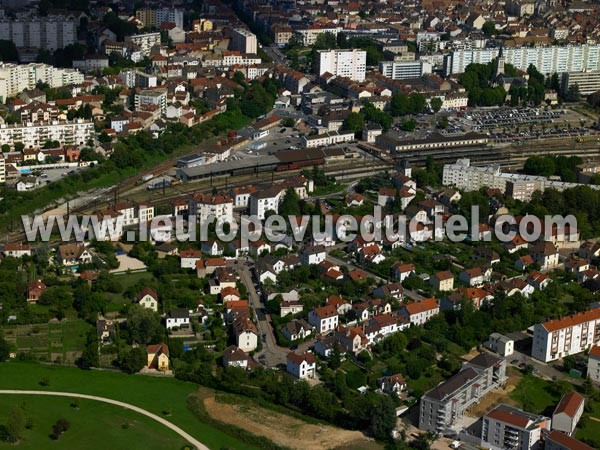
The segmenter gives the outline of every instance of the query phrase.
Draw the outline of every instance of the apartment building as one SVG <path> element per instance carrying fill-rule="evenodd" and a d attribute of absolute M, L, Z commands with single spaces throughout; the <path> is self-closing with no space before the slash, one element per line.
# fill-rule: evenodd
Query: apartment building
<path fill-rule="evenodd" d="M 264 220 L 268 211 L 278 211 L 280 202 L 283 197 L 283 193 L 281 188 L 277 186 L 271 186 L 271 187 L 252 193 L 249 198 L 249 210 L 251 215 L 256 215 L 260 220 Z"/>
<path fill-rule="evenodd" d="M 166 114 L 167 106 L 167 90 L 144 90 L 135 94 L 134 102 L 137 111 L 145 105 L 155 105 L 159 107 L 162 114 Z"/>
<path fill-rule="evenodd" d="M 535 191 L 543 191 L 550 188 L 562 191 L 579 186 L 579 184 L 550 180 L 546 177 L 511 173 L 502 173 L 499 165 L 479 166 L 471 166 L 469 159 L 463 158 L 452 164 L 444 164 L 442 183 L 446 186 L 450 186 L 467 191 L 475 191 L 483 187 L 497 189 L 518 200 L 529 201 Z M 587 185 L 593 189 L 600 189 L 600 186 Z"/>
<path fill-rule="evenodd" d="M 542 323 L 538 323 L 534 327 L 532 354 L 533 357 L 544 362 L 553 361 L 571 355 L 583 352 L 590 348 L 591 346 L 600 344 L 600 309 L 595 309 L 578 313 L 556 320 L 552 320 Z"/>
<path fill-rule="evenodd" d="M 543 448 L 542 439 L 543 433 L 550 430 L 550 419 L 546 417 L 532 414 L 526 412 L 506 405 L 499 405 L 483 417 L 481 444 L 484 448 L 488 448 L 494 450 L 513 449 L 518 450 L 537 450 Z"/>
<path fill-rule="evenodd" d="M 422 61 L 382 61 L 379 67 L 380 73 L 384 76 L 395 80 L 399 80 L 419 78 L 425 74 L 432 74 L 432 67 L 430 63 Z"/>
<path fill-rule="evenodd" d="M 233 30 L 232 34 L 232 38 L 230 46 L 231 50 L 236 50 L 248 54 L 257 54 L 258 47 L 256 35 L 248 30 L 239 28 Z"/>
<path fill-rule="evenodd" d="M 34 89 L 39 81 L 45 83 L 54 88 L 70 85 L 77 85 L 83 83 L 84 79 L 84 75 L 76 69 L 70 69 L 56 68 L 47 64 L 37 63 L 24 64 L 4 63 L 0 63 L 0 101 L 5 102 L 8 97 L 16 96 L 26 89 Z"/>
<path fill-rule="evenodd" d="M 353 132 L 331 132 L 313 136 L 302 136 L 304 148 L 311 148 L 328 146 L 332 145 L 351 141 L 355 139 L 355 136 Z"/>
<path fill-rule="evenodd" d="M 22 125 L 0 125 L 0 146 L 5 144 L 13 148 L 15 143 L 20 142 L 24 144 L 26 148 L 41 148 L 48 140 L 57 141 L 63 146 L 79 146 L 86 145 L 89 140 L 93 138 L 94 134 L 94 123 L 80 119 L 72 121 L 44 123 L 29 123 Z"/>
<path fill-rule="evenodd" d="M 143 23 L 145 28 L 159 28 L 163 23 L 168 22 L 174 23 L 176 27 L 183 29 L 184 15 L 184 11 L 176 8 L 165 8 L 156 9 L 144 8 L 136 11 L 136 19 Z"/>
<path fill-rule="evenodd" d="M 587 374 L 589 378 L 593 381 L 600 383 L 600 346 L 594 345 L 591 349 L 589 353 Z"/>
<path fill-rule="evenodd" d="M 545 450 L 594 450 L 592 447 L 574 438 L 570 437 L 561 431 L 553 430 L 546 436 L 545 441 Z"/>
<path fill-rule="evenodd" d="M 465 363 L 459 372 L 433 389 L 424 394 L 420 401 L 419 424 L 420 429 L 436 433 L 452 429 L 463 416 L 465 411 L 472 405 L 480 401 L 487 393 L 504 385 L 506 381 L 506 360 L 487 353 L 482 353 Z"/>
<path fill-rule="evenodd" d="M 331 33 L 337 37 L 337 34 L 342 31 L 341 27 L 322 26 L 315 25 L 311 25 L 306 28 L 296 29 L 295 32 L 302 42 L 303 46 L 312 46 L 316 41 L 319 35 L 323 33 Z"/>
<path fill-rule="evenodd" d="M 3 156 L 0 153 L 0 183 L 5 183 L 6 181 L 6 162 Z"/>
<path fill-rule="evenodd" d="M 577 85 L 579 89 L 580 94 L 586 96 L 600 90 L 600 70 L 591 70 L 593 71 L 573 72 L 567 72 L 562 74 L 561 81 L 561 92 L 566 93 L 570 87 Z"/>
<path fill-rule="evenodd" d="M 326 73 L 329 73 L 338 77 L 343 77 L 360 82 L 364 81 L 366 72 L 366 51 L 357 49 L 334 49 L 330 50 L 320 50 L 318 56 L 317 74 L 320 76 Z"/>
<path fill-rule="evenodd" d="M 545 75 L 556 73 L 591 71 L 600 70 L 600 44 L 583 44 L 581 45 L 551 46 L 517 47 L 511 47 L 503 48 L 503 54 L 506 64 L 510 64 L 525 72 L 532 63 L 538 70 Z M 472 63 L 486 64 L 495 60 L 498 56 L 501 48 L 488 48 L 484 49 L 457 50 L 452 52 L 445 57 L 445 69 L 446 75 L 458 74 L 463 73 L 468 65 Z"/>
<path fill-rule="evenodd" d="M 47 50 L 52 50 L 61 49 L 77 42 L 77 22 L 74 16 L 65 16 L 57 15 L 41 16 L 32 14 L 28 16 L 20 16 L 16 18 L 10 18 L 5 16 L 0 19 L 0 39 L 14 42 L 17 48 L 31 48 Z"/>
<path fill-rule="evenodd" d="M 161 36 L 159 32 L 149 33 L 127 36 L 125 38 L 125 43 L 131 43 L 139 46 L 142 52 L 145 56 L 149 55 L 152 47 L 156 45 L 160 45 L 161 41 Z"/>
<path fill-rule="evenodd" d="M 231 222 L 233 218 L 233 200 L 228 194 L 222 194 L 214 195 L 210 194 L 198 193 L 191 198 L 189 202 L 189 210 L 191 215 L 195 215 L 200 222 L 208 221 L 210 217 L 212 217 L 217 220 L 222 220 Z"/>

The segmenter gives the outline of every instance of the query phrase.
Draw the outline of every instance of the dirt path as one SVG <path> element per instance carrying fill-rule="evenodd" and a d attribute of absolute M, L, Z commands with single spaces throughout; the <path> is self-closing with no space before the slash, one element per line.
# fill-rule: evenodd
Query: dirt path
<path fill-rule="evenodd" d="M 255 435 L 263 436 L 280 445 L 294 449 L 332 449 L 340 447 L 347 448 L 374 449 L 380 448 L 376 443 L 364 436 L 361 432 L 340 429 L 332 426 L 310 424 L 296 418 L 253 405 L 221 403 L 216 400 L 214 396 L 209 396 L 204 399 L 204 405 L 208 414 L 216 420 L 242 428 Z"/>

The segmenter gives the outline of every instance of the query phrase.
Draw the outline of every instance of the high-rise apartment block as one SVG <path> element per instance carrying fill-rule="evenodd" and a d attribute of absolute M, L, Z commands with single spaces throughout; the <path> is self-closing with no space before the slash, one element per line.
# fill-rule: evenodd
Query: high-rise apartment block
<path fill-rule="evenodd" d="M 16 48 L 30 48 L 48 50 L 52 50 L 60 49 L 77 42 L 77 22 L 75 18 L 71 16 L 61 16 L 57 15 L 47 16 L 32 15 L 26 16 L 20 16 L 16 18 L 0 17 L 0 40 L 6 40 L 14 42 Z"/>
<path fill-rule="evenodd" d="M 253 54 L 257 54 L 257 39 L 256 35 L 249 31 L 245 29 L 234 29 L 233 31 L 231 44 L 230 47 L 232 50 L 236 50 L 244 53 Z"/>
<path fill-rule="evenodd" d="M 355 81 L 364 81 L 366 72 L 366 51 L 355 49 L 349 49 L 345 50 L 323 50 L 319 51 L 318 60 L 318 76 L 329 73 L 338 77 L 345 77 Z"/>

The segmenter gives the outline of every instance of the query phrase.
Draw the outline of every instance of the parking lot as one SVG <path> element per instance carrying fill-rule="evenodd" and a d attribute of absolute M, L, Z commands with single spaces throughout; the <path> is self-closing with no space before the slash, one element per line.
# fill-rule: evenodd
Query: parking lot
<path fill-rule="evenodd" d="M 277 126 L 270 129 L 269 135 L 261 139 L 256 140 L 244 148 L 234 153 L 230 159 L 240 159 L 263 155 L 273 154 L 281 150 L 294 149 L 302 148 L 302 136 L 300 132 L 288 127 Z M 252 149 L 259 143 L 267 144 L 262 148 L 258 149 Z"/>
<path fill-rule="evenodd" d="M 449 129 L 454 130 L 473 131 L 486 134 L 496 143 L 505 143 L 552 138 L 575 138 L 590 135 L 588 119 L 574 111 L 566 109 L 553 110 L 541 108 L 497 108 L 463 113 L 449 118 Z"/>
<path fill-rule="evenodd" d="M 72 172 L 74 173 L 78 171 L 83 170 L 87 168 L 87 166 L 68 168 L 64 168 L 50 169 L 46 168 L 42 169 L 36 169 L 34 165 L 32 168 L 31 174 L 35 174 L 39 172 L 40 179 L 42 184 L 48 184 L 56 181 L 61 179 L 67 175 Z M 22 172 L 23 175 L 30 175 L 26 172 Z"/>

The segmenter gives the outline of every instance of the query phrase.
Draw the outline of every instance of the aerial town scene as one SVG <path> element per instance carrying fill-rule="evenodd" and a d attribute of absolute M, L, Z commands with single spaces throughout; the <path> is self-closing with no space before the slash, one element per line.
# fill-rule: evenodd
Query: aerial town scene
<path fill-rule="evenodd" d="M 0 0 L 0 450 L 248 450 L 443 450 L 600 450 L 600 0 Z"/>

